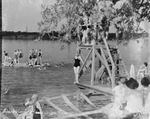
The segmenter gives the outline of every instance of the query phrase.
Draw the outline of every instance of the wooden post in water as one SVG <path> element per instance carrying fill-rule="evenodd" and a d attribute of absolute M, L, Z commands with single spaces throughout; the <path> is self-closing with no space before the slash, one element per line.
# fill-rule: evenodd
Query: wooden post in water
<path fill-rule="evenodd" d="M 95 40 L 93 38 L 92 43 L 92 49 L 93 47 L 92 56 L 92 66 L 91 71 L 92 69 L 91 74 L 91 86 L 95 85 L 94 84 L 95 72 Z"/>

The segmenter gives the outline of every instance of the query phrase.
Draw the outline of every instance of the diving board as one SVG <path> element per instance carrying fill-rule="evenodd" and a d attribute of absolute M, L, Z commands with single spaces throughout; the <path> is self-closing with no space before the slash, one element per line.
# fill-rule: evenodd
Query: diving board
<path fill-rule="evenodd" d="M 78 88 L 84 88 L 92 90 L 103 93 L 108 95 L 112 95 L 112 88 L 110 87 L 105 87 L 100 85 L 94 86 L 84 84 L 78 83 L 74 83 L 76 84 Z"/>

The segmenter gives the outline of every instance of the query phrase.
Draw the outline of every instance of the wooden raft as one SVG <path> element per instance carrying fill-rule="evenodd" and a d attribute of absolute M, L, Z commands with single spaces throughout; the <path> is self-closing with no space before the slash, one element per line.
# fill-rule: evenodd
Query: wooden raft
<path fill-rule="evenodd" d="M 90 100 L 89 99 L 86 95 L 81 92 L 77 92 L 79 93 L 69 94 L 63 94 L 60 96 L 50 98 L 46 97 L 44 97 L 40 100 L 39 101 L 40 104 L 42 109 L 43 115 L 43 119 L 45 119 L 44 112 L 44 107 L 41 105 L 48 105 L 47 109 L 48 108 L 50 108 L 50 111 L 52 107 L 56 112 L 54 113 L 56 114 L 55 117 L 50 117 L 48 118 L 55 119 L 65 119 L 70 117 L 75 118 L 79 117 L 83 117 L 87 119 L 91 119 L 93 118 L 89 116 L 92 114 L 102 113 L 102 110 L 98 107 Z M 73 103 L 71 99 L 73 98 L 73 100 L 78 101 L 77 98 L 78 95 L 81 101 L 82 100 L 84 103 L 86 100 L 86 105 L 88 104 L 92 109 L 92 111 L 89 111 L 83 112 Z M 16 110 L 10 105 L 9 108 L 13 113 L 12 113 L 16 119 L 22 114 L 18 114 Z M 0 117 L 2 117 L 2 119 L 10 119 L 8 118 L 2 113 L 0 113 Z M 66 104 L 62 106 L 64 107 L 63 108 L 58 104 L 56 100 L 63 102 L 64 103 L 59 103 L 61 104 Z M 70 108 L 70 111 L 66 110 L 66 108 Z M 53 112 L 50 112 L 52 111 L 48 112 L 50 114 Z"/>

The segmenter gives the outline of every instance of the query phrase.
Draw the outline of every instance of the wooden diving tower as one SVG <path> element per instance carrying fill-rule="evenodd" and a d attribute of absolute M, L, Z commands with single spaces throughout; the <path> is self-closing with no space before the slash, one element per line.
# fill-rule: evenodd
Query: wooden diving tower
<path fill-rule="evenodd" d="M 117 81 L 119 77 L 128 77 L 128 73 L 125 66 L 118 49 L 117 46 L 113 47 L 107 42 L 108 37 L 108 33 L 104 38 L 104 34 L 101 39 L 101 40 L 97 37 L 100 35 L 97 26 L 99 25 L 95 24 L 93 25 L 83 25 L 79 26 L 79 28 L 84 26 L 85 27 L 93 26 L 94 28 L 95 33 L 95 37 L 92 39 L 90 44 L 83 43 L 79 35 L 79 41 L 77 44 L 77 52 L 81 51 L 80 52 L 82 60 L 82 64 L 79 71 L 79 81 L 80 83 L 80 78 L 83 74 L 88 68 L 91 68 L 91 73 L 90 84 L 86 85 L 88 84 L 75 83 L 79 89 L 87 89 L 96 91 L 101 92 L 110 93 L 112 88 L 116 85 L 116 81 Z M 105 80 L 110 80 L 110 82 L 111 86 L 107 87 L 100 85 L 94 84 L 96 80 L 100 80 L 98 79 Z M 98 70 L 96 70 L 96 58 L 98 58 L 100 65 Z M 88 50 L 88 52 L 87 56 L 84 56 L 82 52 L 83 52 L 83 48 L 84 50 Z M 120 68 L 118 67 L 122 67 L 124 71 L 123 76 L 120 72 Z M 108 76 L 108 79 L 104 78 L 103 75 L 103 74 L 107 72 Z M 77 30 L 79 31 L 81 30 Z"/>

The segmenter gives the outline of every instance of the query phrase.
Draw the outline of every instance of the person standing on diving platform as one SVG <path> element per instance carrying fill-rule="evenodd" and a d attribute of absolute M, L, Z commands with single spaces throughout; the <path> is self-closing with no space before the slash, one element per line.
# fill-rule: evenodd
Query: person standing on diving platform
<path fill-rule="evenodd" d="M 80 65 L 80 61 L 82 61 L 80 54 L 80 51 L 77 51 L 76 55 L 74 59 L 75 63 L 74 61 L 74 67 L 75 79 L 75 83 L 76 83 L 80 82 L 78 81 L 79 73 Z"/>

